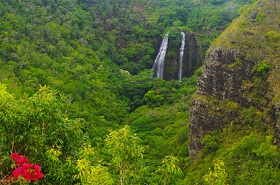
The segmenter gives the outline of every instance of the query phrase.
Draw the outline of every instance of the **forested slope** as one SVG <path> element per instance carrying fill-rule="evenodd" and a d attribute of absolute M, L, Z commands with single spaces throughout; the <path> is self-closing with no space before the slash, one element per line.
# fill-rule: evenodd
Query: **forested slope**
<path fill-rule="evenodd" d="M 278 181 L 279 168 L 277 147 L 271 143 L 275 131 L 271 114 L 272 109 L 266 103 L 264 91 L 258 92 L 254 81 L 247 81 L 248 97 L 255 102 L 240 110 L 243 117 L 235 117 L 243 124 L 232 127 L 225 127 L 223 132 L 214 131 L 203 137 L 201 151 L 195 162 L 191 162 L 188 149 L 189 139 L 189 113 L 191 104 L 191 97 L 196 90 L 197 77 L 200 82 L 210 62 L 207 62 L 200 75 L 200 69 L 194 72 L 201 64 L 211 41 L 226 29 L 226 31 L 213 43 L 212 48 L 230 48 L 227 44 L 235 44 L 233 49 L 252 52 L 263 47 L 250 42 L 247 37 L 258 35 L 252 30 L 241 32 L 235 29 L 240 18 L 227 29 L 230 22 L 246 9 L 244 16 L 248 16 L 251 0 L 242 9 L 238 9 L 247 2 L 239 0 L 181 1 L 102 0 L 34 0 L 8 1 L 0 0 L 0 121 L 1 125 L 0 170 L 1 182 L 9 183 L 20 180 L 6 181 L 16 167 L 9 156 L 13 151 L 28 157 L 31 163 L 40 165 L 44 178 L 38 181 L 43 184 L 184 184 L 206 183 L 207 179 L 215 180 L 208 171 L 213 161 L 222 168 L 219 172 L 222 181 L 231 184 L 272 184 Z M 271 30 L 267 30 L 271 24 L 276 25 L 278 14 L 267 14 L 267 10 L 258 10 L 256 16 L 252 18 L 260 27 L 264 46 L 270 49 L 266 50 L 261 55 L 269 54 L 270 60 L 259 67 L 253 67 L 251 72 L 257 76 L 249 75 L 249 79 L 259 80 L 259 84 L 265 86 L 266 82 L 277 83 L 277 72 L 273 72 L 274 76 L 265 76 L 267 70 L 272 68 L 270 61 L 277 58 L 279 28 L 275 27 Z M 174 62 L 178 60 L 181 31 L 189 35 L 187 45 L 198 48 L 198 61 L 190 61 L 196 66 L 179 82 L 173 76 Z M 156 57 L 162 38 L 169 31 L 170 43 L 166 59 L 166 68 L 167 80 L 151 78 L 153 61 Z M 229 98 L 222 102 L 222 106 L 239 109 L 238 105 Z M 206 99 L 215 102 L 207 106 L 214 107 L 221 102 L 212 93 Z M 200 100 L 201 87 L 205 84 L 199 83 L 194 100 Z M 233 71 L 239 68 L 240 60 L 235 64 L 223 67 Z M 230 117 L 235 116 L 234 110 L 216 113 Z M 254 23 L 244 21 L 238 28 L 246 29 Z M 268 124 L 260 125 L 251 118 L 256 116 Z M 271 92 L 269 98 L 277 92 L 277 85 Z M 261 7 L 266 7 L 268 1 L 264 1 Z M 191 114 L 191 124 L 193 119 L 196 114 Z M 241 37 L 226 34 L 235 33 Z M 254 180 L 253 176 L 262 177 Z M 264 71 L 264 76 L 258 76 Z M 243 167 L 238 166 L 242 161 Z M 274 99 L 277 105 L 276 95 Z"/>
<path fill-rule="evenodd" d="M 0 82 L 8 84 L 7 88 L 19 96 L 25 93 L 31 95 L 42 85 L 47 85 L 56 90 L 69 96 L 69 102 L 75 102 L 71 108 L 74 114 L 87 120 L 94 120 L 98 122 L 103 122 L 98 116 L 104 116 L 106 120 L 117 122 L 127 113 L 128 107 L 127 96 L 132 102 L 136 97 L 126 93 L 126 84 L 131 85 L 126 72 L 120 69 L 127 70 L 132 74 L 137 74 L 144 69 L 151 69 L 161 40 L 160 35 L 164 35 L 167 31 L 171 31 L 170 35 L 177 39 L 172 42 L 179 43 L 179 31 L 190 31 L 191 33 L 202 34 L 201 48 L 205 48 L 200 53 L 202 59 L 205 50 L 211 40 L 221 32 L 220 27 L 224 27 L 237 15 L 236 10 L 245 2 L 235 1 L 227 1 L 203 3 L 190 1 L 106 1 L 66 1 L 1 1 L 0 7 L 1 11 L 1 42 L 0 46 L 1 58 L 0 62 L 1 68 Z M 177 44 L 173 44 L 168 55 L 171 61 L 177 58 L 178 52 Z M 197 61 L 197 68 L 201 65 L 203 61 Z M 146 90 L 142 90 L 141 100 Z M 211 10 L 212 18 L 207 14 Z M 204 18 L 203 24 L 197 24 Z M 231 7 L 231 11 L 227 14 L 229 7 Z M 112 102 L 114 106 L 107 106 Z M 83 107 L 82 112 L 78 107 Z"/>

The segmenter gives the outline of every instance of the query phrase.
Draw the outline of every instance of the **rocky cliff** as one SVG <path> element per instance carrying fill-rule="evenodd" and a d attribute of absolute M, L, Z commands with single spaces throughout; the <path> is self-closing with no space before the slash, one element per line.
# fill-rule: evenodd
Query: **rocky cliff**
<path fill-rule="evenodd" d="M 198 69 L 202 64 L 203 59 L 205 55 L 206 54 L 204 54 L 207 49 L 208 48 L 203 48 L 201 38 L 193 33 L 191 33 L 185 32 L 186 35 L 184 51 L 183 62 L 182 77 L 189 77 L 193 75 L 196 69 Z M 169 40 L 169 44 L 167 54 L 166 61 L 165 59 L 164 78 L 165 80 L 178 79 L 179 65 L 179 63 L 180 41 L 181 37 L 178 31 L 176 34 L 170 34 Z"/>
<path fill-rule="evenodd" d="M 280 12 L 280 1 L 276 0 L 265 0 L 257 2 L 249 8 L 236 20 L 232 24 L 211 46 L 206 57 L 206 61 L 198 81 L 198 89 L 193 98 L 190 119 L 189 131 L 190 135 L 189 153 L 191 160 L 194 160 L 203 148 L 202 140 L 204 136 L 215 130 L 217 131 L 230 124 L 249 124 L 253 126 L 260 125 L 265 129 L 267 124 L 275 128 L 275 138 L 274 143 L 279 145 L 280 137 L 279 127 L 280 125 L 280 67 Z"/>

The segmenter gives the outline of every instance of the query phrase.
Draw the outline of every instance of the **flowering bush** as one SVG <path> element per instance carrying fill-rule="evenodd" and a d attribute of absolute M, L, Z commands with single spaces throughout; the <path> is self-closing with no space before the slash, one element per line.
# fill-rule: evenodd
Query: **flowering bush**
<path fill-rule="evenodd" d="M 15 163 L 19 166 L 22 166 L 23 164 L 28 163 L 29 159 L 24 156 L 20 156 L 20 155 L 16 153 L 12 153 L 10 156 L 12 160 L 12 161 L 17 162 Z"/>
<path fill-rule="evenodd" d="M 10 176 L 5 180 L 10 181 L 15 181 L 23 179 L 24 180 L 28 182 L 32 181 L 37 182 L 39 178 L 40 179 L 44 177 L 43 173 L 39 170 L 41 170 L 41 168 L 39 165 L 35 164 L 29 164 L 28 161 L 29 161 L 27 157 L 23 156 L 21 156 L 17 153 L 12 153 L 10 156 L 13 162 L 14 160 L 15 164 L 15 168 L 12 173 L 12 177 Z"/>

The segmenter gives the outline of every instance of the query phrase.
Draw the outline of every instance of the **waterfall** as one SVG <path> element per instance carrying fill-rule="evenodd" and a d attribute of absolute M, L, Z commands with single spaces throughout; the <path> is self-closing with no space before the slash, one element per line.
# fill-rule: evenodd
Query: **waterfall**
<path fill-rule="evenodd" d="M 181 82 L 182 76 L 183 60 L 184 53 L 185 43 L 185 36 L 184 32 L 181 32 L 181 44 L 180 51 L 179 66 L 179 71 L 178 78 L 179 82 Z"/>
<path fill-rule="evenodd" d="M 163 78 L 164 62 L 165 57 L 168 45 L 168 32 L 165 37 L 166 38 L 163 38 L 158 54 L 154 62 L 152 69 L 156 71 L 156 78 Z"/>

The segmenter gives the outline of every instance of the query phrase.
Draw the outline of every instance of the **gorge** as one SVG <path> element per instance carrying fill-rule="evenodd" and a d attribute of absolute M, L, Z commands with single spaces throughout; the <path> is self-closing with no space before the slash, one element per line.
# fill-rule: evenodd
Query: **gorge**
<path fill-rule="evenodd" d="M 0 0 L 0 184 L 88 184 L 111 185 L 123 184 L 184 185 L 188 184 L 275 185 L 280 183 L 280 66 L 280 14 L 279 0 L 87 0 Z M 45 175 L 36 182 L 31 182 L 17 174 L 22 168 L 22 163 L 12 160 L 15 153 L 22 159 L 28 159 L 32 165 Z"/>

